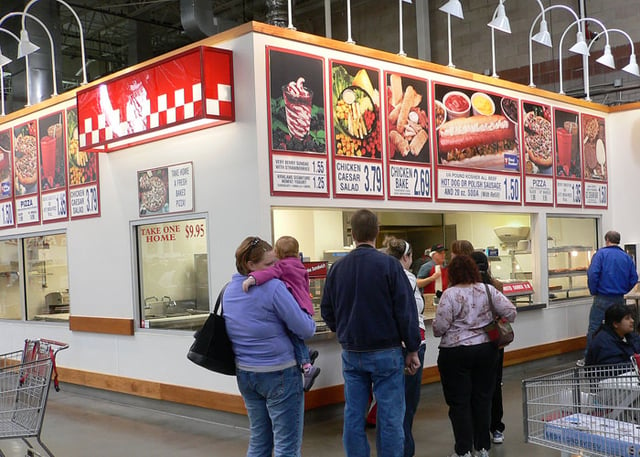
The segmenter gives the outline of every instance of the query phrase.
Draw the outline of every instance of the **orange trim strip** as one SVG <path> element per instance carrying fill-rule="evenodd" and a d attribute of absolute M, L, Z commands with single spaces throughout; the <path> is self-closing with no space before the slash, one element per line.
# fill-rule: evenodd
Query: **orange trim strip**
<path fill-rule="evenodd" d="M 69 319 L 69 329 L 73 331 L 79 331 L 95 333 L 100 333 L 120 335 L 134 335 L 134 323 L 133 319 L 123 318 L 94 317 L 86 316 L 75 316 L 71 315 Z"/>

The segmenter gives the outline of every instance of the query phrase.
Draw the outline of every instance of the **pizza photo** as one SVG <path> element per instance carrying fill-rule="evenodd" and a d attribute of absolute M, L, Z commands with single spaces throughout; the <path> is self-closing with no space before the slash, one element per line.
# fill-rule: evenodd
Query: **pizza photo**
<path fill-rule="evenodd" d="M 140 215 L 146 215 L 152 213 L 160 213 L 168 211 L 168 179 L 167 168 L 164 169 L 150 170 L 139 172 L 138 177 L 139 205 Z"/>
<path fill-rule="evenodd" d="M 551 174 L 553 162 L 551 111 L 549 107 L 525 102 L 523 105 L 523 119 L 525 170 L 527 174 Z"/>
<path fill-rule="evenodd" d="M 29 123 L 14 129 L 14 142 L 13 147 L 15 160 L 14 179 L 16 195 L 22 195 L 35 193 L 38 179 L 38 157 L 36 131 L 35 121 Z"/>

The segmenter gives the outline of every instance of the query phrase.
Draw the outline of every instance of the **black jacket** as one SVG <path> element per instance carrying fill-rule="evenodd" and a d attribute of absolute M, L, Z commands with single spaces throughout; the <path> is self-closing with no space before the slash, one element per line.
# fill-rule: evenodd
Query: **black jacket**
<path fill-rule="evenodd" d="M 640 336 L 634 332 L 625 335 L 626 341 L 619 337 L 612 328 L 603 324 L 592 339 L 591 344 L 588 346 L 585 361 L 585 365 L 605 365 L 626 363 L 630 363 L 630 357 L 635 353 L 640 353 Z"/>

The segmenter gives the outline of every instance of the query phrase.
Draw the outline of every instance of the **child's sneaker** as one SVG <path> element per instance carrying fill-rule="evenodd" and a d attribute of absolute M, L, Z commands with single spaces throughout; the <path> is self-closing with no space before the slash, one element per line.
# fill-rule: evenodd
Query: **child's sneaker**
<path fill-rule="evenodd" d="M 321 369 L 317 367 L 313 366 L 308 369 L 308 370 L 304 372 L 303 377 L 304 375 L 304 391 L 309 391 L 312 387 L 313 385 L 315 380 L 320 373 Z"/>
<path fill-rule="evenodd" d="M 313 365 L 315 361 L 319 355 L 319 352 L 316 350 L 311 349 L 309 352 L 309 356 L 311 365 Z"/>

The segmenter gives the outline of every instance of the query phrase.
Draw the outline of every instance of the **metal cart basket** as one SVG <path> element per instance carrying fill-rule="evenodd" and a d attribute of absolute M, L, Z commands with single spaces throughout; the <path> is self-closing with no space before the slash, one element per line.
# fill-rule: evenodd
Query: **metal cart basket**
<path fill-rule="evenodd" d="M 526 441 L 559 450 L 564 455 L 576 455 L 594 457 L 640 457 L 640 383 L 637 364 L 633 358 L 629 364 L 600 366 L 577 367 L 528 379 L 522 381 L 524 432 Z"/>
<path fill-rule="evenodd" d="M 33 448 L 28 438 L 35 437 L 46 454 L 53 457 L 51 451 L 45 446 L 40 437 L 52 374 L 55 370 L 55 358 L 58 351 L 68 348 L 67 344 L 45 339 L 25 340 L 25 346 L 23 350 L 13 352 L 0 355 L 0 439 L 20 438 L 28 445 L 27 456 L 35 456 L 40 455 Z M 57 375 L 54 382 L 57 391 Z M 4 455 L 0 450 L 0 457 Z"/>

